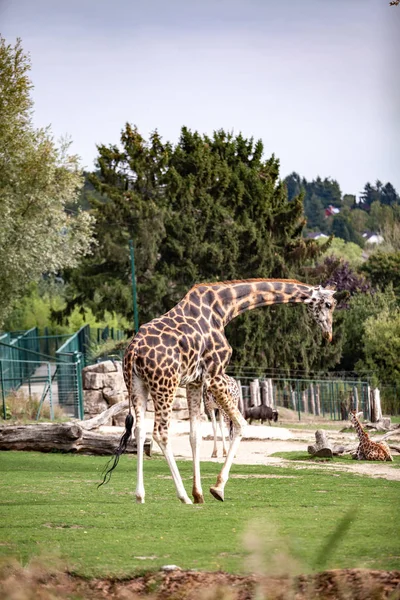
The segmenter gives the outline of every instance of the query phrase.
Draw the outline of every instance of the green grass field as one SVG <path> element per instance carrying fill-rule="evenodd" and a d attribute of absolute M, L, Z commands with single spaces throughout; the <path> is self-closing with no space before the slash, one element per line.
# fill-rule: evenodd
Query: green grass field
<path fill-rule="evenodd" d="M 146 505 L 134 504 L 135 458 L 127 455 L 122 458 L 109 484 L 96 489 L 106 458 L 54 453 L 2 452 L 0 458 L 1 484 L 0 495 L 0 555 L 17 558 L 25 564 L 32 556 L 60 557 L 71 571 L 84 576 L 109 576 L 126 577 L 147 569 L 154 569 L 166 564 L 176 564 L 183 568 L 244 572 L 249 569 L 248 558 L 256 545 L 267 563 L 285 547 L 281 560 L 283 568 L 289 555 L 301 561 L 303 571 L 315 568 L 345 568 L 400 569 L 399 500 L 400 483 L 342 473 L 324 472 L 324 465 L 303 469 L 256 466 L 234 466 L 226 491 L 226 503 L 218 503 L 207 492 L 205 505 L 181 505 L 177 500 L 166 462 L 157 457 L 145 460 Z M 203 483 L 205 492 L 214 481 L 220 465 L 202 463 Z M 191 489 L 191 462 L 180 461 L 179 465 L 187 490 Z M 338 535 L 329 541 L 330 537 L 339 526 Z M 355 509 L 354 519 L 349 514 L 350 509 Z"/>

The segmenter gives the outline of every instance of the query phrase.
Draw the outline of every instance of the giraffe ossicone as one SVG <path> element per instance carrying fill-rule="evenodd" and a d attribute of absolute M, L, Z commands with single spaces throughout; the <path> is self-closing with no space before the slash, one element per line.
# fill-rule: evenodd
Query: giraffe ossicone
<path fill-rule="evenodd" d="M 224 329 L 229 322 L 243 312 L 267 305 L 287 303 L 303 303 L 328 340 L 332 340 L 332 316 L 336 303 L 333 289 L 310 285 L 294 280 L 260 278 L 197 284 L 192 287 L 180 302 L 165 314 L 143 325 L 127 347 L 124 357 L 124 376 L 135 417 L 134 433 L 137 444 L 137 475 L 136 498 L 138 503 L 143 503 L 145 498 L 143 471 L 143 449 L 145 438 L 144 421 L 147 399 L 149 392 L 154 404 L 154 419 L 153 438 L 159 445 L 168 463 L 174 482 L 178 498 L 184 503 L 191 503 L 182 481 L 172 450 L 169 435 L 172 407 L 177 386 L 186 386 L 188 407 L 190 419 L 190 440 L 193 458 L 193 478 L 192 495 L 196 504 L 204 502 L 200 473 L 201 406 L 204 387 L 211 393 L 217 405 L 227 416 L 232 423 L 233 433 L 229 449 L 215 486 L 210 487 L 211 494 L 219 500 L 224 500 L 224 491 L 232 463 L 242 437 L 246 423 L 238 408 L 229 377 L 225 372 L 231 356 L 232 350 L 225 336 Z M 109 472 L 116 467 L 118 455 Z M 127 428 L 124 435 L 129 436 L 130 432 Z"/>

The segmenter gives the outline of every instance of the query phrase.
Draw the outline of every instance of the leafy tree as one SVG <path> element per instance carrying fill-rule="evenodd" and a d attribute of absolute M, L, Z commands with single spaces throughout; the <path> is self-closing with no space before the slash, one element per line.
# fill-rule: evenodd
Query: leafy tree
<path fill-rule="evenodd" d="M 362 263 L 362 248 L 358 245 L 352 242 L 347 242 L 340 238 L 335 236 L 332 241 L 330 246 L 322 256 L 321 258 L 325 258 L 329 256 L 332 256 L 336 258 L 341 259 L 349 263 L 350 267 L 354 268 L 358 266 Z"/>
<path fill-rule="evenodd" d="M 376 318 L 382 313 L 387 311 L 391 312 L 396 309 L 396 297 L 391 286 L 385 291 L 372 291 L 355 294 L 350 300 L 349 305 L 349 310 L 344 312 L 345 316 L 344 328 L 345 334 L 342 357 L 338 368 L 349 371 L 353 371 L 358 369 L 357 363 L 365 359 L 365 349 L 364 344 L 365 324 L 369 318 Z"/>
<path fill-rule="evenodd" d="M 365 332 L 363 340 L 363 348 L 364 358 L 357 363 L 358 370 L 367 372 L 372 371 L 380 383 L 400 384 L 400 308 L 390 311 L 386 309 L 377 315 L 369 317 L 365 323 Z"/>
<path fill-rule="evenodd" d="M 288 199 L 290 201 L 299 196 L 304 190 L 304 184 L 299 174 L 295 172 L 293 172 L 284 179 L 285 184 L 287 189 Z"/>
<path fill-rule="evenodd" d="M 331 231 L 335 236 L 340 238 L 347 242 L 352 242 L 362 246 L 363 242 L 361 235 L 357 234 L 348 216 L 344 214 L 338 214 L 333 217 L 332 223 L 332 227 Z"/>
<path fill-rule="evenodd" d="M 341 196 L 341 190 L 338 182 L 330 178 L 321 179 L 321 177 L 318 177 L 309 183 L 304 180 L 304 186 L 306 190 L 306 197 L 309 197 L 314 194 L 316 196 L 320 199 L 323 207 L 326 208 L 330 205 L 337 207 L 340 207 L 342 203 Z"/>
<path fill-rule="evenodd" d="M 356 234 L 361 235 L 365 232 L 368 227 L 368 222 L 369 218 L 368 214 L 364 211 L 358 208 L 354 208 L 349 214 L 349 220 L 352 226 L 352 227 Z"/>
<path fill-rule="evenodd" d="M 314 229 L 320 231 L 326 231 L 326 222 L 325 211 L 323 207 L 322 203 L 319 197 L 314 194 L 313 193 L 310 197 L 306 196 L 304 203 L 304 207 L 305 213 L 307 217 L 307 225 L 308 229 Z"/>
<path fill-rule="evenodd" d="M 85 304 L 99 317 L 103 317 L 104 311 L 116 311 L 131 318 L 133 313 L 132 304 L 131 270 L 129 248 L 129 239 L 134 242 L 140 313 L 141 322 L 150 320 L 161 310 L 160 298 L 167 292 L 167 279 L 156 271 L 156 265 L 160 258 L 160 243 L 165 234 L 165 220 L 166 208 L 164 175 L 171 147 L 163 144 L 157 132 L 153 132 L 148 143 L 136 129 L 127 124 L 121 135 L 121 147 L 98 145 L 97 171 L 89 176 L 89 180 L 96 193 L 87 192 L 85 198 L 89 202 L 96 219 L 95 237 L 97 242 L 92 255 L 84 261 L 81 268 L 69 271 L 65 275 L 68 284 L 68 311 L 78 304 Z"/>
<path fill-rule="evenodd" d="M 71 213 L 64 210 L 67 205 L 71 206 L 77 198 L 79 188 L 82 183 L 77 158 L 68 154 L 68 145 L 63 144 L 60 148 L 56 148 L 48 129 L 34 129 L 31 119 L 33 103 L 31 97 L 32 85 L 29 78 L 30 61 L 18 40 L 14 46 L 6 44 L 4 38 L 0 37 L 0 210 L 1 216 L 0 239 L 0 327 L 15 300 L 22 295 L 30 282 L 39 280 L 43 273 L 54 273 L 65 266 L 73 267 L 77 265 L 81 257 L 90 251 L 92 218 L 84 212 Z"/>
<path fill-rule="evenodd" d="M 389 182 L 384 185 L 377 179 L 375 186 L 368 183 L 365 185 L 361 197 L 362 204 L 368 209 L 375 202 L 380 202 L 380 203 L 388 206 L 392 206 L 400 203 L 400 198 L 393 185 Z"/>
<path fill-rule="evenodd" d="M 301 265 L 313 259 L 328 247 L 302 237 L 304 222 L 302 197 L 288 201 L 285 185 L 279 180 L 279 161 L 274 157 L 264 160 L 262 142 L 218 131 L 211 138 L 183 128 L 176 146 L 164 144 L 156 133 L 146 142 L 135 129 L 127 125 L 121 137 L 122 148 L 99 146 L 99 173 L 90 178 L 103 197 L 103 202 L 91 201 L 97 220 L 97 246 L 94 257 L 86 260 L 84 266 L 70 275 L 71 289 L 80 303 L 85 302 L 96 313 L 112 308 L 131 317 L 131 292 L 129 278 L 128 239 L 133 236 L 137 253 L 137 274 L 139 293 L 140 318 L 143 322 L 168 310 L 198 281 L 255 277 L 290 277 L 300 272 Z M 308 369 L 326 359 L 333 365 L 341 352 L 339 342 L 321 350 L 322 340 L 320 333 L 311 325 L 303 306 L 295 310 L 281 306 L 246 313 L 232 322 L 228 329 L 228 336 L 235 350 L 234 363 L 262 367 Z M 283 340 L 282 331 L 288 333 Z"/>
<path fill-rule="evenodd" d="M 351 194 L 344 194 L 342 199 L 342 203 L 344 207 L 345 206 L 351 209 L 355 207 L 356 205 L 356 196 Z"/>
<path fill-rule="evenodd" d="M 372 254 L 366 262 L 362 265 L 361 270 L 366 273 L 371 282 L 374 287 L 380 287 L 381 289 L 385 289 L 389 286 L 393 286 L 396 293 L 400 296 L 400 252 L 385 253 L 378 250 L 376 253 Z"/>

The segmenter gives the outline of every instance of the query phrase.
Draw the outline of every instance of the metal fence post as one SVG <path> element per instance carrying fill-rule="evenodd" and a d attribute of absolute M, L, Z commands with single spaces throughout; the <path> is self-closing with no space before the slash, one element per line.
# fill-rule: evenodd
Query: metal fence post
<path fill-rule="evenodd" d="M 78 405 L 78 416 L 80 420 L 84 420 L 84 401 L 83 397 L 82 366 L 82 354 L 76 351 L 75 350 L 74 356 L 77 381 Z"/>
<path fill-rule="evenodd" d="M 3 363 L 0 359 L 0 382 L 2 394 L 3 415 L 4 420 L 6 420 L 7 416 L 6 406 L 5 395 L 4 385 L 3 374 Z"/>

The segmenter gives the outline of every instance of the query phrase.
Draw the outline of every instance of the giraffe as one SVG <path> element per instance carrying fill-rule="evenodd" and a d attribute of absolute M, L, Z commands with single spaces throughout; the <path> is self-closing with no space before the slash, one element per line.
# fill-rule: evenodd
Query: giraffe
<path fill-rule="evenodd" d="M 190 441 L 193 459 L 193 472 L 192 495 L 195 503 L 204 503 L 204 497 L 201 483 L 199 449 L 201 438 L 201 421 L 200 410 L 204 385 L 211 392 L 220 409 L 224 411 L 233 424 L 233 434 L 227 456 L 214 486 L 209 491 L 217 500 L 224 501 L 224 492 L 232 463 L 242 437 L 246 422 L 236 405 L 225 370 L 229 362 L 232 350 L 224 334 L 225 327 L 233 319 L 244 312 L 263 306 L 282 303 L 304 303 L 314 320 L 318 323 L 327 339 L 332 341 L 332 316 L 336 304 L 334 288 L 308 285 L 295 280 L 257 278 L 253 279 L 195 284 L 179 303 L 165 314 L 141 326 L 125 351 L 123 369 L 130 405 L 134 408 L 135 422 L 134 434 L 137 445 L 137 482 L 135 494 L 137 503 L 145 503 L 145 492 L 143 474 L 143 449 L 145 440 L 144 417 L 149 392 L 154 404 L 154 417 L 153 438 L 159 445 L 169 466 L 178 497 L 182 503 L 188 504 L 192 503 L 185 489 L 173 454 L 169 437 L 169 430 L 175 391 L 179 385 L 186 386 L 190 425 Z M 104 475 L 103 483 L 108 480 L 130 438 L 134 422 L 130 411 L 126 418 L 125 430 L 115 454 L 114 462 Z"/>
<path fill-rule="evenodd" d="M 225 422 L 229 432 L 231 421 L 224 411 L 220 409 L 218 404 L 214 398 L 213 394 L 208 390 L 204 388 L 204 402 L 207 412 L 210 416 L 213 430 L 214 442 L 213 451 L 211 457 L 216 458 L 218 454 L 217 449 L 217 431 L 216 412 L 218 409 L 219 415 L 218 414 L 223 449 L 223 457 L 227 456 L 226 442 L 224 428 L 224 422 Z M 240 394 L 237 382 L 232 377 L 226 376 L 229 383 L 229 391 L 233 401 L 237 407 L 240 407 Z"/>
<path fill-rule="evenodd" d="M 356 430 L 360 442 L 357 448 L 355 456 L 357 460 L 384 461 L 386 460 L 393 461 L 388 445 L 384 442 L 376 442 L 371 440 L 368 433 L 363 428 L 358 418 L 355 409 L 350 412 L 352 422 Z"/>

